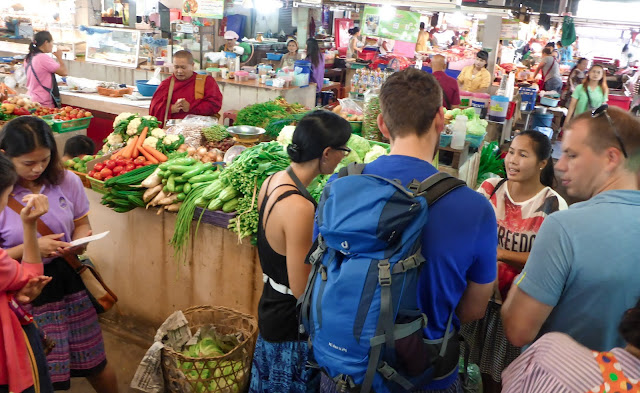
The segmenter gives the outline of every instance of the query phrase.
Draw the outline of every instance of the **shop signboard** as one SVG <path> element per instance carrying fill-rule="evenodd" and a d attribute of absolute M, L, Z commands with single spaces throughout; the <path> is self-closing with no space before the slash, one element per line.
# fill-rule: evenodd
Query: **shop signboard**
<path fill-rule="evenodd" d="M 225 0 L 184 0 L 182 9 L 183 15 L 187 16 L 214 19 L 222 19 L 223 17 Z"/>
<path fill-rule="evenodd" d="M 517 40 L 519 32 L 520 26 L 520 21 L 517 19 L 502 19 L 502 23 L 500 39 L 503 40 Z"/>
<path fill-rule="evenodd" d="M 362 18 L 362 35 L 367 36 L 416 43 L 418 38 L 420 19 L 420 13 L 400 10 L 390 7 L 377 7 L 365 6 Z"/>

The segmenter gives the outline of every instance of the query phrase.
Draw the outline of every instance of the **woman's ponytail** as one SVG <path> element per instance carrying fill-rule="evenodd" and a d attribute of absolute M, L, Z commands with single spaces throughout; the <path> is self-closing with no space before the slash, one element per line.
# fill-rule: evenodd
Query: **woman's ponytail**
<path fill-rule="evenodd" d="M 53 38 L 50 32 L 46 31 L 40 31 L 34 35 L 33 41 L 29 44 L 29 52 L 26 57 L 25 61 L 28 62 L 34 56 L 39 53 L 42 53 L 40 47 L 47 42 L 52 42 Z"/>

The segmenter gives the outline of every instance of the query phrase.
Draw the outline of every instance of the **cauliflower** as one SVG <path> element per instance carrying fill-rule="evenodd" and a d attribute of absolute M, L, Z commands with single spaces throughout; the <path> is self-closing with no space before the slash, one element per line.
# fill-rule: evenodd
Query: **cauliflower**
<path fill-rule="evenodd" d="M 127 120 L 130 117 L 136 115 L 133 113 L 126 112 L 119 114 L 115 119 L 113 125 L 114 129 L 120 122 Z"/>
<path fill-rule="evenodd" d="M 147 115 L 142 117 L 143 119 L 157 121 L 157 118 L 153 116 L 149 115 Z"/>
<path fill-rule="evenodd" d="M 164 130 L 160 128 L 156 128 L 151 131 L 151 136 L 153 136 L 159 139 L 161 139 L 165 137 L 165 135 L 166 135 Z"/>
<path fill-rule="evenodd" d="M 109 152 L 110 146 L 107 144 L 105 144 L 102 149 L 102 151 L 105 155 L 106 154 Z"/>
<path fill-rule="evenodd" d="M 171 145 L 172 144 L 180 139 L 180 136 L 178 135 L 166 135 L 163 140 L 163 144 L 167 145 Z"/>
<path fill-rule="evenodd" d="M 285 126 L 280 132 L 277 138 L 277 141 L 281 144 L 286 147 L 287 146 L 291 143 L 293 135 L 294 132 L 296 127 L 294 126 Z"/>
<path fill-rule="evenodd" d="M 155 149 L 159 140 L 155 137 L 154 136 L 150 136 L 145 139 L 143 143 L 143 147 L 150 146 L 148 147 L 152 147 Z"/>
<path fill-rule="evenodd" d="M 111 133 L 107 138 L 107 144 L 112 146 L 114 145 L 121 144 L 123 143 L 123 139 L 121 135 L 113 133 Z"/>
<path fill-rule="evenodd" d="M 141 124 L 142 120 L 141 118 L 136 118 L 132 120 L 131 120 L 128 126 L 127 127 L 127 132 L 126 130 L 127 135 L 132 136 L 137 135 L 138 133 L 138 129 Z"/>

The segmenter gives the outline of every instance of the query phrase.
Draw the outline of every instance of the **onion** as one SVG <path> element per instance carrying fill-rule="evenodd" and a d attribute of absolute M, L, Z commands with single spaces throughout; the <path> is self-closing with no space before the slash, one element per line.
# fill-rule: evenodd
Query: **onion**
<path fill-rule="evenodd" d="M 201 162 L 206 163 L 208 163 L 212 161 L 211 157 L 207 155 L 205 156 L 201 159 Z"/>
<path fill-rule="evenodd" d="M 187 151 L 189 155 L 192 155 L 196 153 L 196 148 L 190 146 L 184 145 L 182 146 L 188 146 L 186 147 L 186 151 Z"/>
<path fill-rule="evenodd" d="M 207 148 L 202 146 L 197 149 L 197 151 L 198 155 L 203 156 L 207 154 Z"/>

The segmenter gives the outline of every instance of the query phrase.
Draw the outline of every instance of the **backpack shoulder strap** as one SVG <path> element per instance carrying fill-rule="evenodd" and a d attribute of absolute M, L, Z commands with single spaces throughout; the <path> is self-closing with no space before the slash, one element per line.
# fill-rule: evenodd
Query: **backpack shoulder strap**
<path fill-rule="evenodd" d="M 338 178 L 353 175 L 358 175 L 362 174 L 366 164 L 362 164 L 353 162 L 344 167 L 339 170 L 338 174 Z"/>
<path fill-rule="evenodd" d="M 498 182 L 489 196 L 489 199 L 491 199 L 497 192 L 500 187 L 509 179 L 506 178 L 504 178 Z"/>
<path fill-rule="evenodd" d="M 431 206 L 448 193 L 460 187 L 466 186 L 465 182 L 450 175 L 442 172 L 438 172 L 421 182 L 413 181 L 408 188 L 417 195 L 423 195 L 427 200 L 429 206 Z"/>
<path fill-rule="evenodd" d="M 198 100 L 203 99 L 204 95 L 206 80 L 207 75 L 196 74 L 195 89 L 195 99 Z"/>

